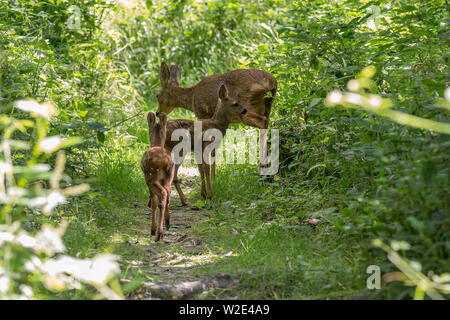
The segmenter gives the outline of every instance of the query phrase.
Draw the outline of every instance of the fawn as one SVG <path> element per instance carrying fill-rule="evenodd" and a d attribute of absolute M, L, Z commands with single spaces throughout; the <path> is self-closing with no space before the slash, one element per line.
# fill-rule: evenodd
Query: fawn
<path fill-rule="evenodd" d="M 150 193 L 148 207 L 152 209 L 152 214 L 151 235 L 155 235 L 155 242 L 163 238 L 163 215 L 166 227 L 168 230 L 170 226 L 170 219 L 169 208 L 171 192 L 171 184 L 173 180 L 175 167 L 170 154 L 164 147 L 164 143 L 166 139 L 167 117 L 165 113 L 158 113 L 159 122 L 155 125 L 155 113 L 149 112 L 147 117 L 150 147 L 144 154 L 140 164 Z M 159 213 L 158 218 L 158 228 L 156 225 L 156 214 L 157 208 Z"/>
<path fill-rule="evenodd" d="M 233 98 L 228 95 L 228 91 L 226 86 L 222 84 L 219 89 L 218 98 L 219 96 L 218 104 L 216 111 L 212 118 L 210 119 L 201 120 L 202 128 L 202 134 L 209 129 L 216 129 L 220 131 L 223 138 L 229 125 L 234 118 L 245 115 L 247 113 L 247 109 L 242 106 Z M 195 143 L 194 138 L 194 121 L 192 120 L 177 119 L 168 121 L 167 128 L 167 134 L 165 142 L 165 148 L 171 152 L 174 147 L 180 142 L 171 140 L 172 134 L 176 129 L 185 129 L 189 131 L 191 139 L 191 152 L 194 152 L 194 147 Z M 220 141 L 204 141 L 202 137 L 201 145 L 202 159 L 202 163 L 198 165 L 201 178 L 201 193 L 204 198 L 212 198 L 210 170 L 210 165 L 203 160 L 203 153 L 206 147 L 213 142 L 220 143 Z M 182 205 L 187 205 L 185 197 L 181 189 L 177 175 L 180 164 L 175 164 L 175 172 L 173 181 L 180 198 Z M 206 189 L 205 186 L 205 179 L 206 181 Z M 184 158 L 185 154 L 181 156 Z"/>
<path fill-rule="evenodd" d="M 192 111 L 198 119 L 209 119 L 215 114 L 218 100 L 217 92 L 222 83 L 226 85 L 230 96 L 237 100 L 238 103 L 245 106 L 248 112 L 243 116 L 232 116 L 230 123 L 243 123 L 256 128 L 267 129 L 269 125 L 269 120 L 271 109 L 277 89 L 277 80 L 269 73 L 265 71 L 256 69 L 239 69 L 230 71 L 223 74 L 214 75 L 206 77 L 193 87 L 185 88 L 179 86 L 180 80 L 180 72 L 178 67 L 175 63 L 171 63 L 170 70 L 165 62 L 162 62 L 160 69 L 160 79 L 161 87 L 157 95 L 158 103 L 158 112 L 164 112 L 168 114 L 175 108 L 183 108 Z M 267 151 L 267 134 L 264 130 L 261 137 L 261 145 L 264 155 Z M 213 181 L 215 178 L 215 164 L 213 163 L 211 169 L 211 175 Z M 260 165 L 260 172 L 262 172 L 263 165 Z M 270 92 L 272 96 L 266 96 Z M 214 151 L 211 155 L 215 156 Z"/>

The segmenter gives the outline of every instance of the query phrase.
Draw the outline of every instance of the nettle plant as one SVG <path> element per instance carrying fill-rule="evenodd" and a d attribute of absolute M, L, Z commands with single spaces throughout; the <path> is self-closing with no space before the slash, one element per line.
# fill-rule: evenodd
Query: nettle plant
<path fill-rule="evenodd" d="M 67 224 L 64 220 L 56 227 L 45 224 L 34 234 L 27 232 L 21 223 L 20 218 L 25 209 L 36 214 L 51 215 L 57 206 L 65 202 L 67 198 L 83 193 L 89 189 L 89 185 L 83 184 L 62 188 L 60 184 L 65 166 L 65 153 L 60 149 L 82 142 L 79 138 L 70 137 L 65 139 L 59 136 L 46 136 L 49 125 L 49 120 L 57 111 L 51 104 L 40 104 L 34 101 L 23 101 L 15 102 L 14 108 L 31 113 L 30 119 L 18 119 L 4 114 L 0 115 L 1 140 L 0 153 L 0 299 L 33 299 L 71 296 L 62 294 L 72 290 L 94 291 L 94 298 L 119 299 L 123 298 L 118 281 L 115 276 L 120 270 L 114 255 L 107 254 L 98 255 L 91 259 L 78 259 L 64 254 L 65 248 L 62 239 Z M 36 139 L 34 143 L 14 138 L 34 129 Z M 14 153 L 25 151 L 29 158 L 23 165 L 18 165 L 14 159 Z M 49 164 L 41 162 L 57 151 L 54 169 Z"/>
<path fill-rule="evenodd" d="M 339 105 L 349 108 L 366 111 L 391 120 L 399 124 L 421 129 L 429 130 L 436 133 L 443 134 L 450 134 L 450 123 L 436 121 L 420 117 L 400 111 L 394 109 L 394 104 L 390 98 L 384 98 L 379 94 L 371 93 L 376 90 L 376 85 L 372 79 L 376 72 L 376 68 L 372 65 L 363 69 L 355 79 L 350 80 L 347 84 L 348 91 L 344 92 L 339 90 L 334 90 L 329 93 L 326 99 L 327 106 L 332 107 Z M 403 282 L 406 286 L 415 286 L 415 292 L 414 299 L 420 300 L 424 299 L 425 294 L 433 299 L 443 299 L 450 294 L 450 273 L 444 273 L 440 275 L 434 274 L 425 275 L 422 271 L 422 265 L 417 261 L 413 261 L 401 256 L 400 252 L 406 251 L 412 248 L 408 242 L 402 241 L 392 240 L 389 245 L 385 244 L 381 239 L 374 239 L 372 242 L 373 246 L 380 248 L 387 252 L 389 261 L 397 267 L 400 271 L 387 273 L 383 276 L 383 280 L 387 283 L 394 281 L 398 281 Z M 450 88 L 444 90 L 444 98 L 439 98 L 436 104 L 444 110 L 450 110 Z"/>

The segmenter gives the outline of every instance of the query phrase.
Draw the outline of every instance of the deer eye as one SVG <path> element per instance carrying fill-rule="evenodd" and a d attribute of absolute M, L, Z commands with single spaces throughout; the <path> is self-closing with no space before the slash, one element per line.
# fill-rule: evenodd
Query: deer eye
<path fill-rule="evenodd" d="M 237 102 L 233 104 L 233 107 L 238 107 L 239 105 Z"/>
<path fill-rule="evenodd" d="M 156 94 L 156 98 L 159 98 L 159 94 Z"/>

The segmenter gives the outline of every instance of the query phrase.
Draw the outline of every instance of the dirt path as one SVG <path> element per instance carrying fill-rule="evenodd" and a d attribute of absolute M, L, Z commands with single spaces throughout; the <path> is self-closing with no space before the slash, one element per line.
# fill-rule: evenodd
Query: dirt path
<path fill-rule="evenodd" d="M 171 214 L 171 225 L 169 230 L 165 230 L 164 239 L 155 244 L 153 237 L 148 241 L 137 240 L 135 244 L 129 243 L 142 253 L 140 261 L 135 262 L 151 281 L 147 281 L 129 299 L 181 299 L 206 298 L 214 298 L 216 289 L 224 289 L 228 291 L 236 286 L 236 281 L 226 274 L 217 274 L 213 277 L 203 277 L 195 276 L 196 269 L 203 264 L 208 262 L 211 258 L 205 251 L 204 240 L 201 236 L 192 234 L 190 227 L 209 218 L 208 212 L 192 207 L 182 207 L 176 191 L 173 187 L 170 210 Z M 149 237 L 149 227 L 151 218 L 150 210 L 143 206 L 138 206 L 134 210 L 135 231 L 138 239 L 144 239 Z M 193 199 L 188 195 L 191 193 L 193 184 L 199 172 L 194 168 L 180 169 L 179 175 L 182 179 L 182 187 L 187 197 L 188 201 Z M 226 298 L 222 294 L 219 298 Z"/>

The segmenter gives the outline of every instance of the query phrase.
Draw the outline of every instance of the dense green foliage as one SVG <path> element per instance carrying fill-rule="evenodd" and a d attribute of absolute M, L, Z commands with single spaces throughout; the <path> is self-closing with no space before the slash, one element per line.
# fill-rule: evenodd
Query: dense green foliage
<path fill-rule="evenodd" d="M 51 121 L 48 135 L 81 136 L 85 142 L 66 149 L 68 174 L 76 181 L 83 180 L 91 183 L 92 191 L 61 209 L 59 215 L 72 220 L 65 237 L 72 255 L 90 256 L 109 247 L 102 228 L 108 229 L 113 219 L 106 212 L 122 201 L 146 201 L 145 186 L 137 164 L 148 140 L 144 113 L 156 109 L 160 62 L 174 61 L 180 66 L 182 86 L 192 86 L 204 76 L 237 68 L 251 67 L 269 71 L 278 79 L 279 87 L 272 113 L 271 127 L 281 129 L 280 172 L 273 179 L 251 178 L 256 168 L 223 167 L 214 186 L 217 196 L 208 206 L 212 217 L 201 231 L 233 245 L 252 240 L 257 244 L 236 262 L 254 270 L 259 263 L 273 265 L 273 271 L 244 277 L 242 284 L 263 294 L 247 296 L 286 298 L 325 297 L 340 297 L 338 285 L 326 285 L 327 274 L 300 272 L 306 265 L 315 268 L 313 251 L 317 250 L 318 264 L 342 271 L 338 277 L 349 297 L 365 288 L 365 268 L 372 263 L 380 265 L 383 273 L 396 270 L 383 251 L 373 246 L 370 240 L 379 238 L 388 243 L 394 240 L 409 242 L 410 249 L 397 252 L 429 277 L 449 271 L 449 135 L 398 124 L 372 113 L 340 107 L 328 108 L 325 102 L 328 93 L 336 89 L 345 90 L 347 83 L 369 65 L 374 66 L 373 84 L 363 92 L 391 99 L 393 109 L 443 123 L 448 122 L 448 107 L 443 109 L 444 91 L 449 85 L 449 60 L 450 8 L 446 0 L 358 1 L 354 0 L 164 1 L 124 1 L 120 4 L 99 0 L 0 1 L 0 109 L 14 118 L 27 118 L 26 114 L 12 106 L 15 100 L 26 98 L 52 102 L 60 112 Z M 415 289 L 391 282 L 375 293 L 377 298 L 412 298 Z M 13 138 L 33 141 L 39 138 L 33 130 L 22 130 Z M 30 153 L 16 151 L 13 156 L 16 163 L 23 164 L 32 157 Z M 311 218 L 320 218 L 317 230 L 300 224 Z M 179 109 L 171 113 L 170 118 L 193 117 L 191 113 Z M 227 240 L 220 239 L 233 228 L 240 232 Z M 231 273 L 235 265 L 226 263 L 219 268 Z M 277 252 L 276 243 L 285 244 L 287 250 Z M 335 250 L 333 257 L 321 255 Z M 310 288 L 326 286 L 319 292 Z"/>

